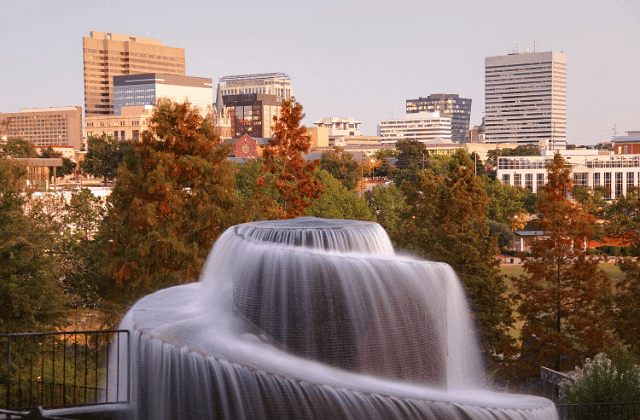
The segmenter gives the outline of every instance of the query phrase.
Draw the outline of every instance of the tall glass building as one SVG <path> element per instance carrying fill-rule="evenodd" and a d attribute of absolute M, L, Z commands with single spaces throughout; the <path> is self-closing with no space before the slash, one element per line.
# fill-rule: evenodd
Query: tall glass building
<path fill-rule="evenodd" d="M 487 57 L 485 61 L 485 141 L 492 143 L 514 143 L 539 145 L 543 150 L 565 149 L 567 144 L 566 133 L 566 55 L 558 52 L 532 52 L 534 53 L 510 54 L 505 56 Z"/>
<path fill-rule="evenodd" d="M 406 114 L 423 113 L 431 113 L 438 112 L 443 117 L 447 117 L 451 118 L 451 140 L 458 143 L 468 142 L 470 138 L 469 130 L 472 99 L 460 98 L 458 94 L 432 94 L 425 98 L 411 99 L 406 101 Z"/>

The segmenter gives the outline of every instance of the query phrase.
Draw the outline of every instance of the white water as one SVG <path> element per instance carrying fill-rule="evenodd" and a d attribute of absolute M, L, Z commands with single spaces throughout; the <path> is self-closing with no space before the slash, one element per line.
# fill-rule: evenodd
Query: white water
<path fill-rule="evenodd" d="M 199 283 L 162 290 L 138 301 L 120 324 L 132 331 L 132 399 L 140 418 L 264 418 L 398 418 L 557 419 L 554 405 L 546 399 L 485 391 L 479 386 L 480 364 L 473 326 L 461 286 L 449 265 L 394 256 L 390 241 L 379 224 L 303 218 L 294 221 L 260 222 L 231 227 L 219 238 L 206 261 Z"/>

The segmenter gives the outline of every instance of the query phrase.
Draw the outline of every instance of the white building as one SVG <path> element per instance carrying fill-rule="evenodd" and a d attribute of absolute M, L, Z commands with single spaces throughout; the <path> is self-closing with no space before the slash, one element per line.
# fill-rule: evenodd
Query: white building
<path fill-rule="evenodd" d="M 511 54 L 506 56 L 486 57 L 485 65 L 485 141 L 492 143 L 514 143 L 539 145 L 542 150 L 560 150 L 566 148 L 566 55 L 558 52 L 529 52 L 522 54 Z"/>
<path fill-rule="evenodd" d="M 114 115 L 121 115 L 122 107 L 150 105 L 154 106 L 159 98 L 166 98 L 179 103 L 189 101 L 191 105 L 198 109 L 203 117 L 211 113 L 213 102 L 213 94 L 212 79 L 204 78 L 156 73 L 141 74 L 116 76 L 113 78 L 114 92 Z"/>
<path fill-rule="evenodd" d="M 438 138 L 443 142 L 451 142 L 452 132 L 450 117 L 443 117 L 437 112 L 433 113 L 424 113 L 406 114 L 404 119 L 398 120 L 383 120 L 378 127 L 378 135 L 386 140 L 393 140 L 398 141 L 407 139 L 411 139 L 423 142 L 432 142 Z"/>
<path fill-rule="evenodd" d="M 601 154 L 596 150 L 565 150 L 560 152 L 565 159 L 567 164 L 571 166 L 572 174 L 576 184 L 593 188 L 603 187 L 607 193 L 605 199 L 616 199 L 623 195 L 632 187 L 640 187 L 640 155 L 623 155 L 606 152 L 608 154 Z M 538 193 L 547 180 L 547 165 L 551 164 L 555 151 L 543 151 L 541 156 L 498 157 L 497 178 L 506 184 L 523 187 L 534 193 Z"/>

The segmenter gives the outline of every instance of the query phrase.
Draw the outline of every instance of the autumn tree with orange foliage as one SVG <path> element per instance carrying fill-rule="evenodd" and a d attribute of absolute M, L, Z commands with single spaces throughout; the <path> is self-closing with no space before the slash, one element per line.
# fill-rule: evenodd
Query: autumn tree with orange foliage
<path fill-rule="evenodd" d="M 319 198 L 324 190 L 323 183 L 313 177 L 317 162 L 307 162 L 302 155 L 310 150 L 311 140 L 306 131 L 306 127 L 299 124 L 304 117 L 302 105 L 294 100 L 283 100 L 279 118 L 275 116 L 273 129 L 274 137 L 264 149 L 262 156 L 264 164 L 261 169 L 262 174 L 256 181 L 256 190 L 254 194 L 258 200 L 259 206 L 258 212 L 262 218 L 271 219 L 285 219 L 303 216 L 306 208 L 312 205 L 315 199 Z"/>
<path fill-rule="evenodd" d="M 100 238 L 104 244 L 105 278 L 100 287 L 102 298 L 125 305 L 140 296 L 164 287 L 197 280 L 204 261 L 215 239 L 228 227 L 246 221 L 242 204 L 233 191 L 234 184 L 231 164 L 227 159 L 230 148 L 222 146 L 212 126 L 189 103 L 179 104 L 166 100 L 157 105 L 150 120 L 149 129 L 143 132 L 141 140 L 126 157 L 118 172 L 116 184 L 109 198 L 106 222 Z"/>
<path fill-rule="evenodd" d="M 606 308 L 604 303 L 609 294 L 609 278 L 599 267 L 597 259 L 587 257 L 585 241 L 593 235 L 593 217 L 582 209 L 580 204 L 571 199 L 570 194 L 572 184 L 571 171 L 560 154 L 556 154 L 548 169 L 548 182 L 544 187 L 536 204 L 540 221 L 539 228 L 544 233 L 532 244 L 531 255 L 524 260 L 524 274 L 511 279 L 519 294 L 519 312 L 524 322 L 522 330 L 522 346 L 518 369 L 521 375 L 528 377 L 539 376 L 541 365 L 559 371 L 571 370 L 585 357 L 593 357 L 608 344 Z"/>

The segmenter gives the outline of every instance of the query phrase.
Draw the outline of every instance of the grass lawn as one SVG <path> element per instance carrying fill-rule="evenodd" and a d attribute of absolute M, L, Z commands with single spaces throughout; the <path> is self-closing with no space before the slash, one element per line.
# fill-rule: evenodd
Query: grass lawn
<path fill-rule="evenodd" d="M 612 262 L 604 262 L 600 264 L 600 268 L 609 275 L 613 288 L 617 283 L 617 282 L 623 279 L 624 275 L 616 264 Z M 509 292 L 514 292 L 512 284 L 510 280 L 510 276 L 518 276 L 525 273 L 521 265 L 501 265 L 501 272 L 508 277 L 506 282 Z"/>

